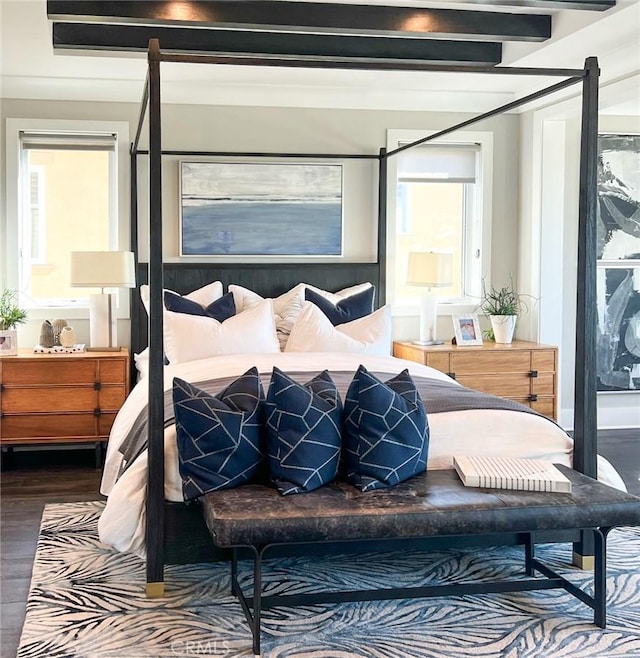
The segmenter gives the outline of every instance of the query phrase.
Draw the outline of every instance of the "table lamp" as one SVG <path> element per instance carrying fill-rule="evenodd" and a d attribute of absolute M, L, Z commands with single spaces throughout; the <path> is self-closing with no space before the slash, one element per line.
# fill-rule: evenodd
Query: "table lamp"
<path fill-rule="evenodd" d="M 71 287 L 82 287 L 101 288 L 101 293 L 89 295 L 90 307 L 90 350 L 116 351 L 120 349 L 117 345 L 117 315 L 115 305 L 115 294 L 105 293 L 104 288 L 135 287 L 135 273 L 134 256 L 132 252 L 118 251 L 95 251 L 91 252 L 71 252 Z"/>
<path fill-rule="evenodd" d="M 415 251 L 409 253 L 407 276 L 406 284 L 412 286 L 419 286 L 424 288 L 421 298 L 420 315 L 420 332 L 418 341 L 412 341 L 416 344 L 423 345 L 443 344 L 444 341 L 436 339 L 436 323 L 437 319 L 436 310 L 437 297 L 432 293 L 431 288 L 452 286 L 453 260 L 451 253 L 433 252 L 419 252 Z"/>

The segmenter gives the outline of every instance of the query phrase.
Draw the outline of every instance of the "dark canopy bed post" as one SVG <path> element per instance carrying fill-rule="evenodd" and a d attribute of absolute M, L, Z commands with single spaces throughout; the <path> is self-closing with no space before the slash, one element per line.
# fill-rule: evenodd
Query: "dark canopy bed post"
<path fill-rule="evenodd" d="M 163 377 L 163 309 L 162 188 L 160 73 L 160 50 L 158 40 L 151 40 L 149 47 L 149 161 L 150 196 L 149 254 L 149 391 L 148 458 L 149 462 L 146 507 L 147 560 L 146 565 L 146 592 L 148 597 L 162 597 L 164 593 L 164 513 L 164 400 Z"/>
<path fill-rule="evenodd" d="M 388 171 L 387 152 L 386 148 L 381 148 L 379 154 L 378 189 L 378 218 L 377 255 L 378 263 L 380 268 L 378 281 L 379 285 L 378 294 L 378 299 L 380 306 L 386 304 L 386 267 L 387 259 L 386 255 L 387 237 L 387 185 Z"/>
<path fill-rule="evenodd" d="M 597 230 L 597 149 L 598 127 L 598 92 L 599 70 L 597 58 L 588 58 L 585 62 L 585 76 L 583 80 L 579 194 L 577 272 L 577 297 L 576 320 L 574 418 L 574 451 L 573 460 L 574 468 L 593 478 L 597 478 L 597 421 L 596 354 L 597 300 L 596 296 Z M 593 566 L 593 533 L 582 533 L 582 540 L 574 545 L 574 563 L 585 568 Z"/>

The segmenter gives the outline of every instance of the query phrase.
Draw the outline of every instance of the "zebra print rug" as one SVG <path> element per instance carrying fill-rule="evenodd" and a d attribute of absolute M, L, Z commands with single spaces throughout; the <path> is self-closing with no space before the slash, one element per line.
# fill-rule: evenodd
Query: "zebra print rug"
<path fill-rule="evenodd" d="M 594 627 L 592 610 L 561 590 L 400 601 L 386 601 L 287 608 L 265 611 L 263 626 L 263 656 L 270 658 L 466 658 L 470 656 L 512 658 L 589 658 L 640 657 L 640 529 L 617 529 L 610 534 L 608 558 L 608 629 Z M 229 593 L 228 565 L 169 566 L 166 570 L 167 595 L 165 599 L 147 600 L 144 595 L 144 565 L 137 557 L 116 553 L 99 543 L 96 524 L 104 504 L 100 502 L 48 505 L 44 512 L 18 658 L 120 658 L 210 656 L 252 656 L 250 634 L 239 605 Z M 479 580 L 523 574 L 523 554 L 517 546 L 456 551 L 408 552 L 353 557 L 289 558 L 271 561 L 264 573 L 272 594 L 282 589 L 304 591 L 330 587 L 374 587 L 381 584 L 410 586 L 441 581 Z M 591 582 L 591 575 L 569 567 L 570 545 L 549 545 L 538 548 L 538 554 L 581 586 Z"/>

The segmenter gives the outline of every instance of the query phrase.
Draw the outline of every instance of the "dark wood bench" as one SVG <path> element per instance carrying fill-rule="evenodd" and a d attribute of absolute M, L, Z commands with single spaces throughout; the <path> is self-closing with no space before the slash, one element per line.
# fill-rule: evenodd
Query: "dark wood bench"
<path fill-rule="evenodd" d="M 201 499 L 205 520 L 216 546 L 232 549 L 231 571 L 232 593 L 238 597 L 252 631 L 254 653 L 260 653 L 261 610 L 278 606 L 308 605 L 317 603 L 428 597 L 557 588 L 562 588 L 594 609 L 594 623 L 604 629 L 606 621 L 606 536 L 613 527 L 640 525 L 640 498 L 614 489 L 565 467 L 560 467 L 572 481 L 573 491 L 569 494 L 466 488 L 453 470 L 430 471 L 392 488 L 364 493 L 345 483 L 335 483 L 310 493 L 283 497 L 276 490 L 260 485 L 247 485 L 234 489 L 209 493 Z M 262 595 L 263 559 L 283 548 L 311 549 L 319 544 L 329 543 L 347 552 L 369 546 L 370 550 L 393 550 L 426 538 L 442 538 L 449 547 L 486 536 L 497 537 L 505 533 L 515 533 L 525 548 L 525 574 L 531 577 L 537 571 L 545 577 L 495 582 L 447 584 L 423 587 L 300 594 Z M 591 531 L 594 538 L 594 595 L 589 595 L 535 558 L 535 546 L 546 531 Z M 237 581 L 238 555 L 247 548 L 253 561 L 253 591 L 247 597 Z"/>

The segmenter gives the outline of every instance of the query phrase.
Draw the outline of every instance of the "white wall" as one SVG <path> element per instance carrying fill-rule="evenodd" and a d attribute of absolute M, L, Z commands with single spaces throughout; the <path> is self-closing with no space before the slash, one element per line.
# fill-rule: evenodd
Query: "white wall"
<path fill-rule="evenodd" d="M 335 110 L 325 109 L 166 105 L 162 113 L 163 149 L 274 152 L 377 153 L 386 142 L 386 129 L 435 130 L 449 126 L 468 118 L 468 114 L 385 111 Z M 515 115 L 505 115 L 474 125 L 472 130 L 493 130 L 494 140 L 492 279 L 497 283 L 505 281 L 517 270 L 518 236 L 518 134 L 519 118 Z M 345 258 L 364 261 L 375 259 L 377 187 L 375 183 L 377 172 L 374 164 L 348 161 L 345 171 Z M 138 106 L 134 104 L 19 100 L 3 99 L 1 108 L 2 136 L 1 153 L 5 152 L 5 118 L 21 118 L 122 120 L 130 122 L 130 135 L 136 135 Z M 164 242 L 166 260 L 178 260 L 179 244 L 177 158 L 172 158 L 163 174 Z M 394 335 L 402 337 L 418 333 L 417 310 L 415 318 L 397 318 Z M 33 321 L 20 330 L 19 339 L 23 346 L 37 343 L 40 321 Z M 140 203 L 141 246 L 148 240 L 146 200 Z M 73 321 L 81 341 L 88 339 L 87 322 Z M 2 184 L 2 235 L 7 225 L 4 178 Z M 442 336 L 452 330 L 449 318 L 440 318 Z M 128 322 L 120 322 L 119 337 L 128 335 Z M 140 186 L 145 182 L 144 167 L 140 161 Z M 7 280 L 3 263 L 0 286 Z M 147 145 L 141 140 L 141 149 Z"/>

